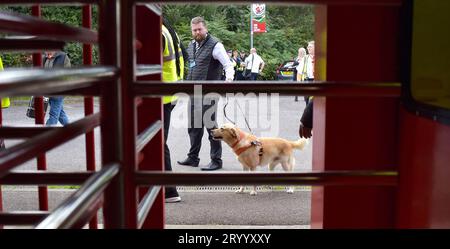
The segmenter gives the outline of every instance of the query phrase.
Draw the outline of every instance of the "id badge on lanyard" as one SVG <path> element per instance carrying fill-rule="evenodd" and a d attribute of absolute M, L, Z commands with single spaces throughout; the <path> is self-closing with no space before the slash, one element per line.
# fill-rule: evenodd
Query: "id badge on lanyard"
<path fill-rule="evenodd" d="M 190 61 L 189 59 L 189 68 L 194 68 L 196 65 L 195 60 L 191 59 Z"/>

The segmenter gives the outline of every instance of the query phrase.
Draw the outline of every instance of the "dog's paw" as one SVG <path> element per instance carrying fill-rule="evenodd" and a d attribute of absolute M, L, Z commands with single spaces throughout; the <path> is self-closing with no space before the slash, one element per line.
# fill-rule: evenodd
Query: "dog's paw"
<path fill-rule="evenodd" d="M 257 194 L 257 192 L 253 190 L 250 192 L 251 197 L 252 196 L 258 195 Z"/>
<path fill-rule="evenodd" d="M 288 188 L 286 192 L 289 194 L 293 194 L 294 192 L 294 188 L 290 187 L 291 188 Z"/>

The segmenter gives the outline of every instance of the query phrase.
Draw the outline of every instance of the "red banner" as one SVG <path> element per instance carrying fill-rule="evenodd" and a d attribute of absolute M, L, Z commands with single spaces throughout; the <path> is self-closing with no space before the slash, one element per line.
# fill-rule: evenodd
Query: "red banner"
<path fill-rule="evenodd" d="M 256 33 L 263 33 L 267 32 L 266 27 L 265 7 L 265 4 L 252 4 L 252 24 L 253 32 Z"/>

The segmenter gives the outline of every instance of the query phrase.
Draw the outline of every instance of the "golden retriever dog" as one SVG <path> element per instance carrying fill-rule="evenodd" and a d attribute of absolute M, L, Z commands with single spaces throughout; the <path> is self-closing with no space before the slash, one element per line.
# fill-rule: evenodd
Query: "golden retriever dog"
<path fill-rule="evenodd" d="M 258 166 L 264 166 L 268 165 L 270 172 L 280 163 L 285 172 L 289 172 L 293 171 L 295 164 L 295 159 L 293 153 L 294 149 L 302 150 L 308 142 L 308 140 L 303 138 L 297 141 L 290 141 L 280 138 L 263 137 L 259 138 L 251 134 L 245 132 L 231 124 L 224 124 L 222 127 L 212 130 L 213 138 L 217 140 L 222 140 L 232 148 L 242 166 L 244 171 L 255 171 Z M 256 186 L 253 186 L 253 189 L 250 193 L 250 195 L 257 195 Z M 241 186 L 235 193 L 242 193 L 245 187 Z M 293 193 L 294 189 L 291 185 L 286 192 Z"/>

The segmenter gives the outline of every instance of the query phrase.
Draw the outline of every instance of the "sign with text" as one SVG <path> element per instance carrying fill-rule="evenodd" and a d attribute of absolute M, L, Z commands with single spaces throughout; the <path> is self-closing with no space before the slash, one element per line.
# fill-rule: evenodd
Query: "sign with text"
<path fill-rule="evenodd" d="M 263 33 L 267 32 L 266 27 L 266 18 L 265 14 L 266 6 L 265 4 L 252 4 L 252 22 L 253 32 L 256 33 Z"/>

